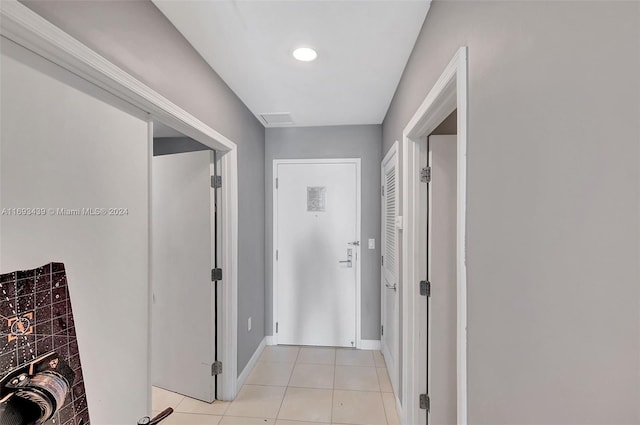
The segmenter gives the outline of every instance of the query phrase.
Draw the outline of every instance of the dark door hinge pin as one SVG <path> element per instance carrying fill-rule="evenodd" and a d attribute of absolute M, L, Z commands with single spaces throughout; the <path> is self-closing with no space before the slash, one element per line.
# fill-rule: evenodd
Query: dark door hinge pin
<path fill-rule="evenodd" d="M 218 281 L 222 280 L 222 269 L 218 268 L 215 268 L 211 270 L 211 280 L 214 281 Z"/>
<path fill-rule="evenodd" d="M 431 293 L 431 283 L 428 281 L 420 281 L 420 295 L 430 297 Z"/>
<path fill-rule="evenodd" d="M 430 397 L 426 394 L 420 394 L 419 397 L 419 408 L 425 410 L 430 411 Z"/>

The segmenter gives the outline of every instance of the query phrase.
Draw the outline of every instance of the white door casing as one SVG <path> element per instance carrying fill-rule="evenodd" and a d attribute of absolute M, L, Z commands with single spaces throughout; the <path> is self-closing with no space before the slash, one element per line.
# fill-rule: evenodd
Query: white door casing
<path fill-rule="evenodd" d="M 215 359 L 214 345 L 216 333 L 214 311 L 214 284 L 211 280 L 214 254 L 214 234 L 212 226 L 214 191 L 211 187 L 212 150 L 192 152 L 154 157 L 152 170 L 153 182 L 152 211 L 154 219 L 152 223 L 153 240 L 152 259 L 152 349 L 151 356 L 153 385 L 211 403 L 215 397 L 214 389 L 215 380 L 211 372 L 211 365 Z"/>
<path fill-rule="evenodd" d="M 355 347 L 360 346 L 360 247 L 356 242 L 360 242 L 360 159 L 329 159 L 325 160 L 274 160 L 274 339 L 277 344 L 285 344 Z"/>
<path fill-rule="evenodd" d="M 381 346 L 385 361 L 394 390 L 398 394 L 399 332 L 399 296 L 398 291 L 399 281 L 398 277 L 399 273 L 398 236 L 397 218 L 398 214 L 398 174 L 398 159 L 397 150 L 398 142 L 395 142 L 382 161 L 381 172 L 381 197 L 382 201 L 381 222 L 382 226 L 381 235 L 382 244 L 381 248 L 383 259 L 381 266 L 381 317 L 382 321 L 381 338 Z"/>

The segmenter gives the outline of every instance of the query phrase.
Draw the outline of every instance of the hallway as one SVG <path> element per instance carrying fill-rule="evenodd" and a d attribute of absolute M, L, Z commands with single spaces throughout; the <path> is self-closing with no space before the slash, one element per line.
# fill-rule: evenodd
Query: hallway
<path fill-rule="evenodd" d="M 267 346 L 251 374 L 233 402 L 216 401 L 211 405 L 158 388 L 153 388 L 153 414 L 171 405 L 175 411 L 164 423 L 168 425 L 231 425 L 274 424 L 278 425 L 313 424 L 373 424 L 388 425 L 399 424 L 392 389 L 382 355 L 379 351 L 369 351 L 328 348 L 281 346 Z"/>

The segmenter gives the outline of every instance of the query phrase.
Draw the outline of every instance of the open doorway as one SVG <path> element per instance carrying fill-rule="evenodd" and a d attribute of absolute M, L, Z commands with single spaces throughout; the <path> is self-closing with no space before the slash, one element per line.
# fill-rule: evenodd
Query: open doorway
<path fill-rule="evenodd" d="M 429 397 L 428 423 L 435 424 L 457 423 L 456 375 L 456 220 L 456 195 L 457 177 L 456 169 L 457 147 L 457 111 L 453 111 L 427 138 L 428 162 L 431 172 L 428 186 L 427 271 L 430 293 L 426 300 L 428 329 L 427 344 L 427 393 Z"/>
<path fill-rule="evenodd" d="M 222 198 L 220 252 L 224 273 L 218 337 L 223 340 L 222 349 L 223 373 L 218 376 L 218 397 L 229 401 L 237 395 L 237 201 L 237 147 L 235 143 L 111 62 L 18 2 L 2 2 L 3 40 L 37 54 L 46 74 L 116 108 L 90 109 L 85 105 L 78 114 L 63 113 L 68 109 L 50 107 L 63 99 L 72 100 L 67 92 L 39 91 L 56 99 L 43 116 L 65 130 L 89 128 L 72 137 L 56 129 L 43 131 L 42 119 L 34 126 L 32 122 L 23 127 L 40 132 L 30 137 L 21 128 L 20 137 L 27 137 L 31 142 L 13 144 L 26 149 L 34 149 L 33 140 L 45 143 L 40 151 L 45 165 L 33 168 L 47 175 L 43 178 L 17 179 L 19 183 L 32 182 L 45 183 L 52 188 L 32 193 L 37 196 L 36 205 L 51 198 L 51 206 L 86 205 L 112 207 L 129 207 L 130 216 L 113 219 L 113 228 L 77 226 L 88 239 L 76 238 L 70 246 L 80 257 L 90 259 L 77 262 L 87 277 L 72 281 L 94 283 L 80 285 L 78 298 L 92 301 L 83 302 L 85 316 L 94 319 L 90 334 L 99 337 L 88 345 L 90 353 L 82 363 L 93 372 L 84 374 L 86 386 L 95 388 L 92 418 L 103 418 L 102 422 L 117 423 L 129 422 L 151 412 L 150 364 L 151 348 L 150 308 L 151 302 L 150 275 L 151 183 L 153 120 L 159 121 L 219 152 L 217 162 L 224 184 L 219 194 Z M 49 230 L 63 233 L 64 237 L 52 236 L 31 226 L 30 230 L 45 241 L 55 247 L 54 252 L 60 252 L 59 240 L 70 240 L 71 233 L 59 222 Z M 104 391 L 100 397 L 100 383 L 114 380 L 127 383 L 126 391 Z M 138 119 L 111 121 L 114 114 L 122 116 L 117 109 Z M 64 138 L 64 150 L 52 141 L 52 134 Z M 14 244 L 8 243 L 15 258 L 21 255 Z M 82 247 L 105 247 L 105 254 Z M 26 85 L 22 70 L 14 80 Z M 114 305 L 118 306 L 117 314 L 103 313 Z M 15 233 L 25 240 L 22 228 L 14 227 Z M 25 244 L 30 255 L 40 252 Z M 61 118 L 56 120 L 50 111 L 61 112 Z M 109 340 L 108 334 L 117 337 L 118 345 Z M 95 261 L 100 261 L 100 273 L 95 272 Z M 3 82 L 6 76 L 6 59 L 3 63 Z M 30 102 L 30 97 L 18 96 L 23 101 Z M 31 154 L 27 164 L 35 165 Z M 20 113 L 20 117 L 28 120 L 30 116 Z M 127 354 L 127 361 L 123 362 L 122 352 Z M 12 155 L 14 165 L 21 166 Z M 20 189 L 17 194 L 31 193 Z M 82 307 L 74 311 L 82 315 Z M 74 108 L 84 104 L 74 102 Z M 55 179 L 59 175 L 68 180 Z M 94 320 L 106 317 L 110 320 Z"/>
<path fill-rule="evenodd" d="M 463 47 L 458 50 L 403 132 L 403 206 L 404 220 L 402 272 L 407 288 L 402 294 L 403 315 L 403 387 L 402 404 L 405 422 L 418 424 L 435 423 L 450 423 L 467 424 L 466 325 L 466 262 L 465 251 L 466 229 L 466 156 L 467 134 L 467 49 Z"/>

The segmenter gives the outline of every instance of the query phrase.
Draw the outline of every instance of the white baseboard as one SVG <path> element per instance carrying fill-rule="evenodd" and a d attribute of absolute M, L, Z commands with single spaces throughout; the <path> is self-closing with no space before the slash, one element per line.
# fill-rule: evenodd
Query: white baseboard
<path fill-rule="evenodd" d="M 361 340 L 359 349 L 364 350 L 381 350 L 381 341 L 379 340 Z"/>
<path fill-rule="evenodd" d="M 406 423 L 405 422 L 403 422 L 404 418 L 404 411 L 403 413 L 401 402 L 397 394 L 394 393 L 394 397 L 396 404 L 396 409 L 398 416 L 399 419 L 401 419 L 401 423 Z"/>
<path fill-rule="evenodd" d="M 256 364 L 266 345 L 266 336 L 261 342 L 247 364 L 240 375 L 238 377 L 237 383 L 237 387 L 238 391 L 239 391 L 252 371 Z"/>
<path fill-rule="evenodd" d="M 275 337 L 273 336 L 265 336 L 266 344 L 268 346 L 270 346 L 277 345 L 275 341 Z"/>

